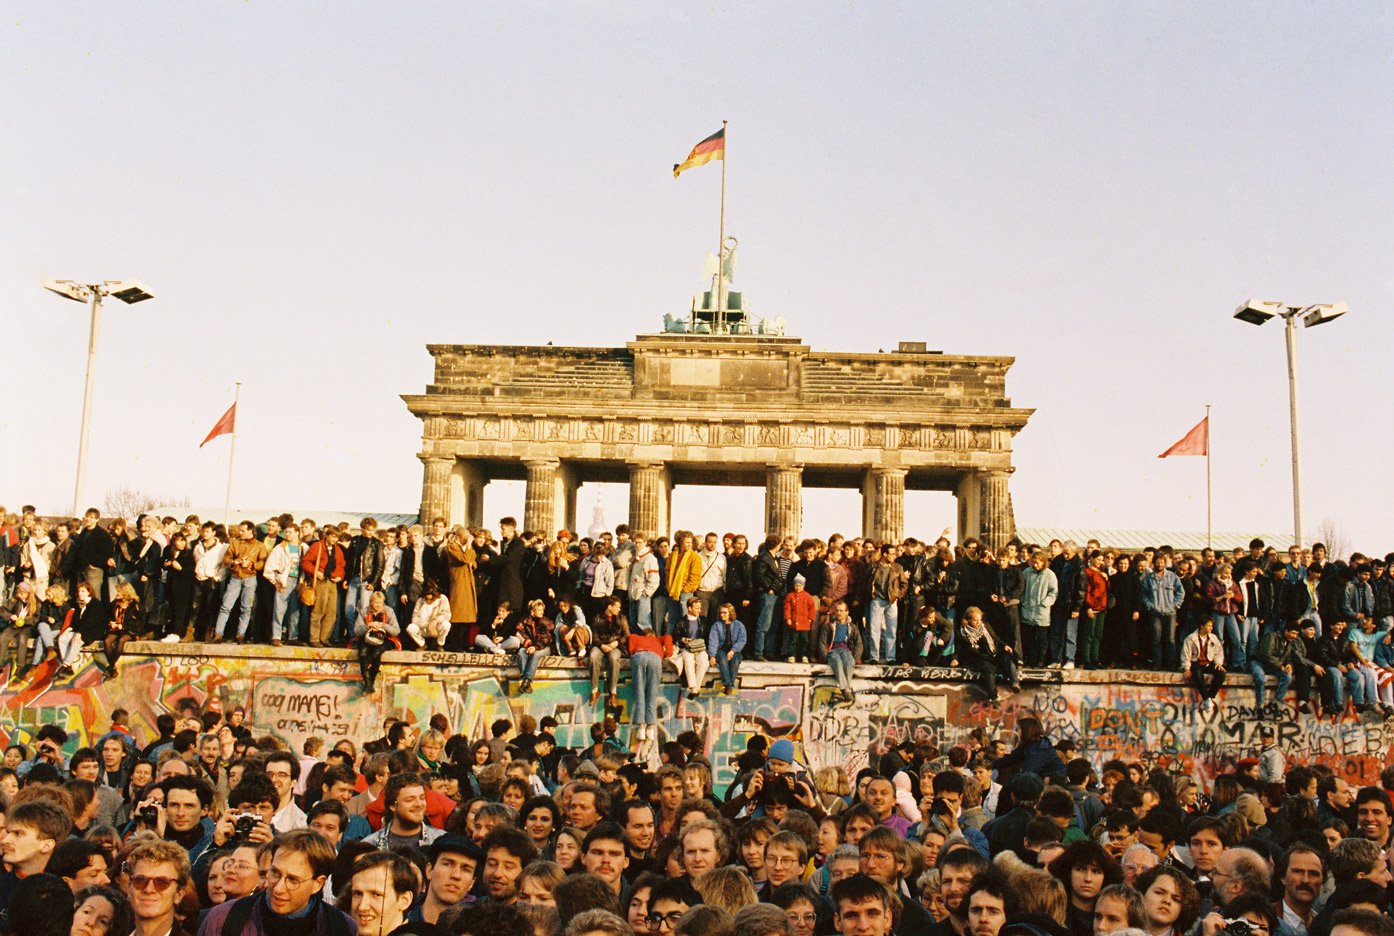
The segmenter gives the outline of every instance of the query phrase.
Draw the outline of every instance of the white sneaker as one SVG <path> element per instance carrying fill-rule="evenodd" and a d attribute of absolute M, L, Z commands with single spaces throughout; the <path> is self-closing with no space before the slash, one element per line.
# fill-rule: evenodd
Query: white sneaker
<path fill-rule="evenodd" d="M 1061 664 L 1058 662 L 1053 662 L 1048 664 L 1046 668 L 1049 669 L 1061 669 Z"/>
<path fill-rule="evenodd" d="M 1068 670 L 1073 670 L 1076 668 L 1076 664 L 1072 661 L 1064 663 L 1063 669 Z"/>
<path fill-rule="evenodd" d="M 160 642 L 167 643 L 178 643 L 181 639 L 179 635 L 175 634 L 170 634 L 162 638 Z"/>

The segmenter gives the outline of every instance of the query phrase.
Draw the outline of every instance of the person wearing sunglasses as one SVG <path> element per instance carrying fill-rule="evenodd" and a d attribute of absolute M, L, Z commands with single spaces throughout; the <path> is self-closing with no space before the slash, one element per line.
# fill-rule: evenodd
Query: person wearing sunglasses
<path fill-rule="evenodd" d="M 127 879 L 126 890 L 135 919 L 134 933 L 138 936 L 190 936 L 190 932 L 176 918 L 176 908 L 191 879 L 191 870 L 186 851 L 176 843 L 162 840 L 148 840 L 134 847 L 127 857 L 124 867 Z"/>

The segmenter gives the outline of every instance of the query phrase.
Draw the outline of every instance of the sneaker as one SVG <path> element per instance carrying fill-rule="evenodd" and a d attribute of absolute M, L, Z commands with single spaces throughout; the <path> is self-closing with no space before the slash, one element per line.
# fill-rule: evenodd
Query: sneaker
<path fill-rule="evenodd" d="M 1073 670 L 1076 668 L 1076 664 L 1072 661 L 1064 663 L 1063 668 L 1065 670 Z"/>
<path fill-rule="evenodd" d="M 170 634 L 162 638 L 160 642 L 170 644 L 180 642 L 180 636 L 176 634 Z"/>
<path fill-rule="evenodd" d="M 1051 669 L 1061 669 L 1063 665 L 1058 662 L 1051 662 L 1044 668 Z"/>
<path fill-rule="evenodd" d="M 787 658 L 786 662 L 792 664 L 796 662 L 796 658 L 792 656 L 791 656 Z"/>

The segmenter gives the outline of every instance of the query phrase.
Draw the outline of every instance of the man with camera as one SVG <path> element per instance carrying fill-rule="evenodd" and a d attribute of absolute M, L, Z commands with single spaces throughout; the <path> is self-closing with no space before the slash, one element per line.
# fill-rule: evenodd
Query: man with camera
<path fill-rule="evenodd" d="M 258 845 L 269 843 L 274 836 L 272 825 L 278 799 L 275 788 L 265 775 L 252 773 L 247 775 L 228 795 L 229 807 L 216 822 L 212 836 L 212 846 L 222 848 L 235 841 Z"/>

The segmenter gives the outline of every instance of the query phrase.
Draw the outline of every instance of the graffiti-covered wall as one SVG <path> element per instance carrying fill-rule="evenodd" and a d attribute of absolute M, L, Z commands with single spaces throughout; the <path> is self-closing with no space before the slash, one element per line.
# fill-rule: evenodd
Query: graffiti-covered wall
<path fill-rule="evenodd" d="M 1230 761 L 1255 751 L 1257 722 L 1248 677 L 1233 676 L 1213 707 L 1200 706 L 1172 674 L 1136 673 L 1122 683 L 1103 673 L 1051 672 L 1002 705 L 993 705 L 953 670 L 860 667 L 854 704 L 834 703 L 827 669 L 748 663 L 734 697 L 709 691 L 689 701 L 666 671 L 658 718 L 668 738 L 692 728 L 704 739 L 720 784 L 732 777 L 731 763 L 752 733 L 791 738 L 809 766 L 836 765 L 854 771 L 867 764 L 870 753 L 907 736 L 950 745 L 977 727 L 1010 743 L 1018 716 L 1038 715 L 1052 738 L 1070 738 L 1096 762 L 1119 756 L 1208 779 Z M 494 719 L 526 713 L 556 717 L 560 745 L 580 748 L 589 742 L 589 727 L 605 713 L 590 703 L 587 673 L 572 660 L 546 660 L 531 694 L 518 695 L 515 669 L 491 666 L 495 657 L 438 653 L 388 654 L 374 692 L 362 692 L 355 655 L 348 651 L 283 648 L 134 644 L 112 679 L 86 661 L 72 677 L 52 682 L 47 671 L 0 687 L 0 739 L 27 741 L 41 724 L 58 724 L 70 733 L 69 752 L 106 732 L 113 708 L 127 708 L 137 737 L 153 737 L 155 716 L 190 702 L 202 708 L 244 706 L 256 730 L 276 735 L 297 750 L 310 736 L 364 742 L 380 735 L 383 717 L 393 714 L 423 723 L 436 711 L 448 717 L 452 730 L 480 738 Z M 1354 781 L 1373 779 L 1391 759 L 1394 723 L 1355 717 L 1317 719 L 1288 705 L 1277 720 L 1280 744 L 1293 762 L 1327 762 Z M 620 720 L 626 720 L 630 696 L 626 679 L 620 693 Z"/>

